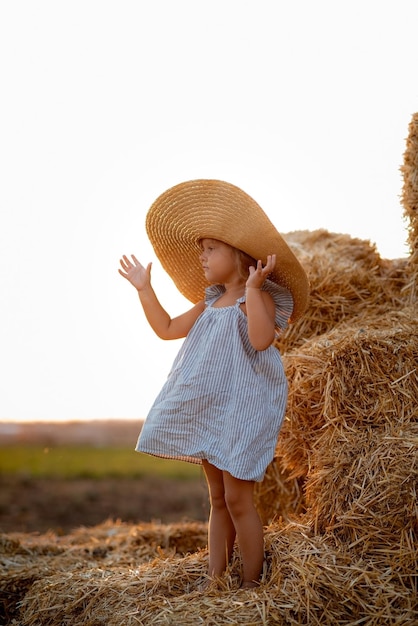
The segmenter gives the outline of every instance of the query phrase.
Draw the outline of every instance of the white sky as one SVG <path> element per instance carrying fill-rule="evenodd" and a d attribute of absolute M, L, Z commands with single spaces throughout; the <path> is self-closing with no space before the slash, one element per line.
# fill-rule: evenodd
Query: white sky
<path fill-rule="evenodd" d="M 180 343 L 157 340 L 145 323 L 134 289 L 116 273 L 121 254 L 134 252 L 144 263 L 154 260 L 153 286 L 172 315 L 188 307 L 159 267 L 144 233 L 145 213 L 154 199 L 171 185 L 193 178 L 221 178 L 242 187 L 260 203 L 280 231 L 323 228 L 375 241 L 383 257 L 406 256 L 406 233 L 400 201 L 402 182 L 400 172 L 410 118 L 418 109 L 417 0 L 306 0 L 280 1 L 266 0 L 38 1 L 3 0 L 0 4 L 0 419 L 25 420 L 38 419 L 143 418 L 163 383 Z"/>

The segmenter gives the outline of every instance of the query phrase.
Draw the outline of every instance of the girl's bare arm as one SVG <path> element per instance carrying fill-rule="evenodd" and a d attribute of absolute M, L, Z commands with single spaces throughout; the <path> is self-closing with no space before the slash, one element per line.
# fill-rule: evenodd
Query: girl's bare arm
<path fill-rule="evenodd" d="M 203 301 L 199 302 L 192 308 L 181 315 L 172 319 L 160 303 L 151 285 L 151 263 L 145 268 L 132 254 L 132 261 L 125 256 L 120 260 L 121 268 L 118 272 L 133 285 L 137 289 L 141 304 L 148 322 L 156 334 L 163 339 L 178 339 L 186 336 L 196 320 L 203 311 L 205 306 Z"/>
<path fill-rule="evenodd" d="M 276 261 L 276 255 L 268 255 L 266 266 L 263 269 L 261 261 L 258 261 L 256 268 L 251 267 L 249 276 L 246 283 L 246 309 L 248 324 L 248 333 L 251 344 L 257 350 L 264 350 L 270 346 L 273 342 L 275 337 L 275 305 L 271 295 L 260 289 L 267 276 L 274 268 Z"/>

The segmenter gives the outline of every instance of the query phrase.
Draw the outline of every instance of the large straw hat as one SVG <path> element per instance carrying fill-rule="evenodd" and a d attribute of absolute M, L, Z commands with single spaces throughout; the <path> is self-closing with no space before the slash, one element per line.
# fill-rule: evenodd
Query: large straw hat
<path fill-rule="evenodd" d="M 277 257 L 276 267 L 269 278 L 273 281 L 289 289 L 293 296 L 294 308 L 291 318 L 292 323 L 302 315 L 307 305 L 308 293 L 308 281 L 305 271 L 292 251 L 261 208 L 252 198 L 239 188 L 226 182 L 215 180 L 200 179 L 181 183 L 169 189 L 157 198 L 150 208 L 146 218 L 146 229 L 153 248 L 163 267 L 173 280 L 180 292 L 194 304 L 204 297 L 204 291 L 208 284 L 204 276 L 199 259 L 200 250 L 199 239 L 210 238 L 219 240 L 241 250 L 255 259 L 266 263 L 267 255 L 275 253 Z"/>

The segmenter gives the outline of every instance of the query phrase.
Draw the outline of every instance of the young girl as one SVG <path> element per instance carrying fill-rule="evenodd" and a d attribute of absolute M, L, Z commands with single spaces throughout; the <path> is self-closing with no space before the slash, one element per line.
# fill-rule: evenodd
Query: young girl
<path fill-rule="evenodd" d="M 273 345 L 276 331 L 285 328 L 290 318 L 295 319 L 305 310 L 307 295 L 307 281 L 305 272 L 287 245 L 255 201 L 237 187 L 221 181 L 199 180 L 180 184 L 170 189 L 156 200 L 147 215 L 148 235 L 161 262 L 183 294 L 196 304 L 179 317 L 171 318 L 159 302 L 151 285 L 151 263 L 145 268 L 134 256 L 121 258 L 120 274 L 136 288 L 148 322 L 161 339 L 186 338 L 175 360 L 166 382 L 151 408 L 138 439 L 136 450 L 163 457 L 179 459 L 202 464 L 208 484 L 211 508 L 209 523 L 209 578 L 216 579 L 226 570 L 237 538 L 242 560 L 242 587 L 249 588 L 259 584 L 264 557 L 263 528 L 253 501 L 254 483 L 262 480 L 268 464 L 272 461 L 286 406 L 287 385 L 279 352 Z"/>

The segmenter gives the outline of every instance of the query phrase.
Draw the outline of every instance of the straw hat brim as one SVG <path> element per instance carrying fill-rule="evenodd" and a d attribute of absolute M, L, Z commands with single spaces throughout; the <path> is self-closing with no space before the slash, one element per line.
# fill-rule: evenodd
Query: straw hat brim
<path fill-rule="evenodd" d="M 289 290 L 293 296 L 294 306 L 290 322 L 293 322 L 301 316 L 307 306 L 309 287 L 305 271 L 293 252 L 259 205 L 247 194 L 239 188 L 229 183 L 217 180 L 201 179 L 181 183 L 167 190 L 157 198 L 148 211 L 146 218 L 146 228 L 149 239 L 162 266 L 172 279 L 180 292 L 194 304 L 204 298 L 205 289 L 208 285 L 203 273 L 199 258 L 200 251 L 199 242 L 202 238 L 216 239 L 232 246 L 265 263 L 269 254 L 277 254 L 276 267 L 269 277 L 273 281 Z"/>

